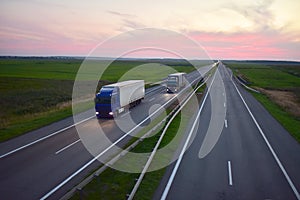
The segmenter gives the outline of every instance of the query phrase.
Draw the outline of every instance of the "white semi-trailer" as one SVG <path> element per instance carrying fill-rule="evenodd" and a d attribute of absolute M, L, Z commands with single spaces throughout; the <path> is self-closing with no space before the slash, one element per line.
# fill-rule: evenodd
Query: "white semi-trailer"
<path fill-rule="evenodd" d="M 112 84 L 104 86 L 100 89 L 99 93 L 96 94 L 95 101 L 95 106 L 96 114 L 97 118 L 102 118 L 113 117 L 136 105 L 140 103 L 143 98 L 144 100 L 145 93 L 144 80 L 128 80 L 130 81 L 125 81 Z"/>
<path fill-rule="evenodd" d="M 167 92 L 170 93 L 175 93 L 179 91 L 183 88 L 185 87 L 186 83 L 186 73 L 175 73 L 173 74 L 169 74 L 167 80 Z"/>

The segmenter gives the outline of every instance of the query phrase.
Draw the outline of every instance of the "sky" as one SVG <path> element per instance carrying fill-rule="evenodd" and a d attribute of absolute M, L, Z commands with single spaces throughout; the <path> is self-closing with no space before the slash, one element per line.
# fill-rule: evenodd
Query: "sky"
<path fill-rule="evenodd" d="M 136 0 L 85 0 L 0 0 L 0 55 L 41 56 L 87 56 L 99 44 L 125 32 L 143 28 L 153 28 L 169 30 L 185 35 L 200 44 L 205 50 L 211 59 L 243 59 L 291 60 L 300 61 L 300 0 L 184 0 L 166 0 L 162 1 L 154 0 L 150 1 Z M 110 49 L 118 49 L 118 44 L 114 44 Z M 161 40 L 169 41 L 167 37 L 162 37 Z M 112 53 L 104 56 L 116 56 Z M 147 53 L 138 56 L 147 57 Z M 195 54 L 186 49 L 187 53 Z M 170 39 L 169 43 L 175 43 Z"/>

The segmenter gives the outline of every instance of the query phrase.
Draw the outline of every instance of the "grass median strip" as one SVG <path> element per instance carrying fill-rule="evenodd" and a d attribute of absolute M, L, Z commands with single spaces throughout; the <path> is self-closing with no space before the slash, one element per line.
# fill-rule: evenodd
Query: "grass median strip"
<path fill-rule="evenodd" d="M 134 185 L 136 180 L 140 175 L 137 173 L 129 173 L 120 171 L 110 168 L 108 168 L 86 186 L 76 193 L 71 199 L 79 199 L 83 198 L 92 199 L 125 199 L 126 195 L 130 193 Z M 161 179 L 165 173 L 166 167 L 155 171 L 149 172 L 146 174 L 136 194 L 134 199 L 151 199 L 155 191 L 158 186 Z M 159 147 L 162 148 L 168 144 L 176 137 L 176 144 L 179 144 L 181 138 L 175 135 L 179 133 L 183 134 L 186 126 L 189 122 L 191 116 L 184 116 L 184 114 L 179 113 L 174 119 L 168 129 Z M 151 152 L 160 136 L 161 131 L 159 134 L 155 134 L 153 137 L 146 138 L 133 149 L 132 148 L 132 152 Z M 179 146 L 175 145 L 170 154 L 163 158 L 157 158 L 156 163 L 159 159 L 163 159 L 168 161 L 172 159 L 173 154 Z M 136 160 L 132 162 L 146 163 L 147 159 L 146 157 L 145 160 Z M 128 160 L 125 155 L 122 159 L 129 161 Z M 189 103 L 185 106 L 189 108 Z M 193 113 L 192 108 L 189 113 Z M 183 123 L 183 126 L 180 126 L 180 123 Z"/>
<path fill-rule="evenodd" d="M 130 192 L 134 185 L 136 180 L 140 174 L 136 173 L 129 173 L 116 170 L 112 168 L 108 168 L 97 177 L 94 178 L 86 187 L 82 188 L 82 190 L 77 192 L 71 199 L 81 199 L 82 197 L 90 199 L 126 199 L 126 195 Z M 138 145 L 131 152 L 150 152 L 155 145 L 160 135 L 158 133 L 152 137 L 146 138 Z M 172 139 L 174 135 L 169 134 L 169 130 L 168 133 L 163 140 L 165 142 Z M 170 130 L 174 130 L 170 133 L 176 133 L 175 128 L 176 130 L 176 126 L 172 122 L 172 127 L 170 127 Z M 159 170 L 161 175 L 164 170 Z M 175 118 L 174 122 L 179 119 Z M 139 162 L 145 162 L 145 160 L 141 161 Z M 155 174 L 157 172 L 150 172 Z"/>

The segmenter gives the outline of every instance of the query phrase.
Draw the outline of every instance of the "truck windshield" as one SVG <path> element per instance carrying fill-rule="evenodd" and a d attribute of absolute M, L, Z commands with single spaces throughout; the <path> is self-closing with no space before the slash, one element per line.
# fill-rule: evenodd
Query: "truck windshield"
<path fill-rule="evenodd" d="M 95 99 L 95 103 L 100 104 L 111 104 L 111 98 L 109 97 L 96 97 Z"/>
<path fill-rule="evenodd" d="M 167 84 L 169 86 L 177 86 L 177 77 L 168 77 Z"/>

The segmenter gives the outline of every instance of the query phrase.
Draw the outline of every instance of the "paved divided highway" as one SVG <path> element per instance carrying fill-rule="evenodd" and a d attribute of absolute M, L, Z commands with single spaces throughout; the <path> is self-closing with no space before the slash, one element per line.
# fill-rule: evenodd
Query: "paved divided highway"
<path fill-rule="evenodd" d="M 86 149 L 78 136 L 76 128 L 72 124 L 72 117 L 61 121 L 3 143 L 0 146 L 0 189 L 1 199 L 37 199 L 42 198 L 57 199 L 61 197 L 91 171 L 101 164 L 99 161 L 93 161 L 93 157 Z M 147 112 L 153 104 L 161 105 L 166 104 L 174 97 L 174 94 L 165 94 L 163 87 L 151 89 L 146 91 L 146 97 L 142 104 L 132 109 L 130 115 L 137 124 L 141 122 L 149 117 Z M 83 113 L 82 119 L 85 120 L 79 125 L 91 133 L 100 125 L 104 131 L 110 137 L 111 141 L 116 141 L 121 137 L 125 135 L 127 131 L 120 130 L 113 120 L 102 120 L 98 121 L 94 116 L 94 109 Z M 198 71 L 188 74 L 189 81 L 193 81 L 199 79 L 200 75 Z M 212 66 L 200 67 L 200 73 L 204 74 L 210 70 Z M 78 173 L 56 190 L 52 190 L 72 175 Z M 125 137 L 118 145 L 124 145 L 131 137 Z M 108 146 L 101 146 L 99 152 L 104 151 Z M 91 161 L 92 161 L 86 168 L 81 168 Z M 84 169 L 79 173 L 79 169 Z M 125 115 L 119 117 L 126 117 Z M 49 196 L 44 195 L 49 194 Z"/>
<path fill-rule="evenodd" d="M 280 124 L 257 102 L 252 95 L 234 81 L 230 70 L 221 63 L 218 68 L 211 86 L 209 96 L 205 102 L 198 121 L 199 127 L 195 132 L 191 132 L 195 137 L 191 145 L 180 159 L 169 167 L 154 197 L 154 199 L 227 199 L 300 199 L 299 193 L 300 187 L 300 146 Z M 221 124 L 221 134 L 218 133 L 219 129 L 218 127 L 220 118 L 225 113 L 224 118 Z M 211 128 L 210 122 L 216 126 Z"/>
<path fill-rule="evenodd" d="M 231 72 L 221 62 L 209 85 L 209 92 L 200 107 L 200 112 L 194 115 L 200 118 L 191 123 L 190 128 L 200 126 L 187 132 L 194 140 L 186 151 L 182 151 L 181 157 L 169 166 L 153 199 L 299 199 L 300 179 L 300 146 L 280 124 L 254 99 L 252 95 L 239 85 L 232 77 Z M 57 199 L 61 197 L 91 171 L 100 165 L 100 161 L 93 161 L 94 157 L 86 149 L 82 143 L 73 124 L 72 117 L 0 144 L 0 187 L 1 199 L 37 199 L 45 197 L 52 199 Z M 123 137 L 124 139 L 118 145 L 123 145 L 132 137 L 124 137 L 129 132 L 135 127 L 129 127 L 127 131 L 121 130 L 113 120 L 97 120 L 94 116 L 94 110 L 82 114 L 83 121 L 79 126 L 91 133 L 101 126 L 113 142 Z M 175 95 L 165 93 L 161 87 L 146 90 L 146 98 L 142 104 L 132 109 L 130 113 L 120 117 L 132 117 L 136 124 L 146 121 L 149 114 L 143 111 L 150 109 L 155 104 L 164 105 L 172 99 Z M 199 78 L 199 73 L 195 72 L 188 75 L 189 82 Z M 211 66 L 201 68 L 201 74 L 207 73 Z M 99 154 L 109 147 L 104 145 L 99 148 Z M 63 183 L 56 191 L 52 189 Z M 187 143 L 191 141 L 183 141 L 182 146 Z M 83 168 L 89 161 L 91 164 Z"/>

